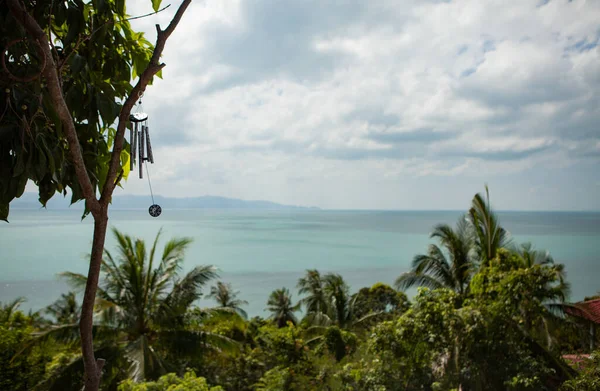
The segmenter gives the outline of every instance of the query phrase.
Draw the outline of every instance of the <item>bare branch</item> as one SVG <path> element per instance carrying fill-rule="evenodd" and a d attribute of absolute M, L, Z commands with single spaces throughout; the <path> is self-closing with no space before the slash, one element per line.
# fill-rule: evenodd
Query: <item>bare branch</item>
<path fill-rule="evenodd" d="M 165 10 L 171 6 L 171 4 L 168 4 L 168 5 L 156 11 L 146 14 L 138 16 L 127 18 L 124 20 L 127 21 L 134 20 L 143 18 L 157 14 Z"/>
<path fill-rule="evenodd" d="M 94 233 L 88 273 L 82 307 L 80 322 L 80 334 L 85 373 L 85 391 L 98 391 L 105 359 L 95 360 L 93 346 L 93 311 L 99 278 L 108 220 L 108 204 L 115 186 L 121 178 L 122 170 L 120 170 L 119 178 L 115 180 L 120 164 L 120 156 L 123 146 L 124 136 L 130 113 L 138 96 L 143 93 L 153 76 L 164 67 L 159 61 L 167 39 L 174 30 L 192 0 L 184 0 L 166 30 L 162 32 L 158 26 L 157 42 L 151 60 L 126 100 L 119 115 L 119 121 L 106 182 L 102 191 L 100 203 L 96 198 L 89 176 L 86 170 L 73 119 L 64 99 L 59 75 L 46 34 L 40 26 L 27 12 L 18 0 L 6 0 L 10 10 L 15 18 L 40 45 L 47 61 L 42 73 L 46 80 L 53 105 L 66 131 L 66 137 L 69 144 L 69 152 L 73 161 L 78 181 L 82 189 L 87 205 L 94 218 Z"/>
<path fill-rule="evenodd" d="M 79 35 L 76 43 L 75 46 L 62 61 L 59 61 L 58 71 L 61 72 L 64 66 L 69 60 L 71 56 L 75 53 L 76 53 L 79 48 L 79 47 L 83 41 L 89 39 L 89 36 L 85 39 L 83 39 L 81 35 Z M 60 78 L 60 73 L 59 76 Z"/>

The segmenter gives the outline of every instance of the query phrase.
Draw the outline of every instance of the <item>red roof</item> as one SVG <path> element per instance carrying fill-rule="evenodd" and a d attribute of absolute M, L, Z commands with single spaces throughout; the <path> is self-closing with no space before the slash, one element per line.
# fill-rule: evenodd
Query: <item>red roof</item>
<path fill-rule="evenodd" d="M 565 311 L 570 315 L 586 319 L 595 323 L 600 324 L 600 298 L 592 300 L 576 303 L 571 306 L 565 308 Z"/>
<path fill-rule="evenodd" d="M 562 358 L 571 366 L 579 370 L 581 370 L 585 368 L 586 361 L 592 356 L 589 354 L 569 354 L 567 355 L 563 355 Z"/>

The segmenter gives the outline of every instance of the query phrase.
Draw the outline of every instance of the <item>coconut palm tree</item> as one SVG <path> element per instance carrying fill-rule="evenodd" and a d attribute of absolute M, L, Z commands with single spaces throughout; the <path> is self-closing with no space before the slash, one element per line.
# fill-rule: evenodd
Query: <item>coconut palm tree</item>
<path fill-rule="evenodd" d="M 112 229 L 118 244 L 116 255 L 105 249 L 96 303 L 97 329 L 112 330 L 113 334 L 118 336 L 119 346 L 131 363 L 130 377 L 137 381 L 155 377 L 167 371 L 169 365 L 158 352 L 157 345 L 160 340 L 160 350 L 176 357 L 196 354 L 203 349 L 212 347 L 217 348 L 230 347 L 234 344 L 225 337 L 206 333 L 186 327 L 186 312 L 201 295 L 201 288 L 209 281 L 217 276 L 213 266 L 197 266 L 182 277 L 179 276 L 185 251 L 191 242 L 190 238 L 178 238 L 169 240 L 164 246 L 162 253 L 157 253 L 161 232 L 158 233 L 151 248 L 147 249 L 145 242 Z M 86 279 L 84 275 L 66 272 L 64 276 L 77 286 L 84 286 Z"/>
<path fill-rule="evenodd" d="M 21 304 L 22 304 L 27 300 L 23 297 L 18 297 L 10 302 L 4 303 L 0 302 L 0 324 L 6 324 L 10 323 L 14 315 L 18 310 Z"/>
<path fill-rule="evenodd" d="M 315 313 L 327 313 L 329 309 L 329 302 L 323 286 L 324 284 L 323 280 L 319 271 L 315 269 L 307 270 L 305 276 L 299 279 L 297 286 L 299 290 L 299 294 L 306 295 L 303 299 L 299 300 L 305 307 L 307 315 Z"/>
<path fill-rule="evenodd" d="M 293 304 L 290 292 L 287 288 L 281 288 L 273 291 L 269 297 L 266 310 L 271 311 L 270 319 L 276 322 L 279 328 L 285 327 L 288 322 L 292 322 L 295 326 L 298 322 L 297 318 L 294 313 L 300 310 L 301 303 Z"/>
<path fill-rule="evenodd" d="M 325 276 L 324 290 L 330 302 L 330 308 L 329 315 L 333 322 L 343 329 L 352 321 L 353 316 L 352 305 L 351 301 L 353 301 L 351 296 L 349 293 L 349 288 L 342 276 L 338 274 L 330 273 Z"/>
<path fill-rule="evenodd" d="M 60 298 L 43 311 L 47 314 L 53 316 L 57 324 L 74 324 L 78 322 L 81 310 L 80 306 L 76 299 L 76 293 L 71 291 L 66 294 L 62 294 Z"/>
<path fill-rule="evenodd" d="M 528 268 L 536 264 L 541 265 L 554 264 L 554 260 L 548 251 L 544 251 L 536 250 L 530 242 L 520 244 L 518 247 L 513 248 L 513 252 L 519 256 L 522 261 L 524 266 Z"/>
<path fill-rule="evenodd" d="M 327 305 L 326 306 L 327 312 L 315 312 L 308 314 L 306 319 L 312 325 L 306 329 L 304 335 L 308 344 L 313 346 L 317 350 L 326 347 L 335 357 L 339 362 L 348 352 L 344 338 L 348 337 L 352 339 L 356 338 L 353 331 L 358 331 L 363 325 L 363 331 L 367 320 L 375 318 L 383 313 L 383 311 L 370 311 L 362 317 L 358 316 L 360 312 L 357 303 L 362 303 L 357 299 L 360 297 L 359 293 L 351 295 L 349 291 L 349 287 L 341 275 L 333 273 L 328 273 L 322 277 L 323 291 Z"/>
<path fill-rule="evenodd" d="M 469 219 L 475 234 L 475 243 L 479 257 L 479 261 L 483 264 L 487 264 L 491 259 L 495 258 L 498 249 L 509 245 L 510 241 L 509 234 L 505 229 L 500 226 L 498 219 L 491 207 L 489 196 L 489 190 L 486 184 L 485 189 L 486 193 L 485 198 L 479 193 L 475 195 L 472 201 L 472 205 L 469 211 Z"/>
<path fill-rule="evenodd" d="M 219 304 L 219 308 L 226 309 L 231 309 L 237 313 L 245 319 L 247 319 L 247 313 L 240 307 L 244 305 L 248 305 L 247 301 L 238 299 L 239 291 L 233 291 L 231 284 L 219 281 L 216 286 L 211 287 L 211 291 L 209 296 L 206 297 L 213 298 Z"/>
<path fill-rule="evenodd" d="M 306 320 L 310 323 L 312 328 L 336 326 L 342 329 L 350 329 L 358 327 L 363 321 L 381 314 L 382 311 L 369 312 L 365 316 L 357 317 L 360 312 L 356 305 L 360 294 L 350 294 L 348 285 L 340 274 L 328 273 L 322 277 L 323 292 L 326 312 L 314 312 L 307 314 Z"/>
<path fill-rule="evenodd" d="M 434 289 L 439 288 L 448 288 L 464 296 L 468 293 L 469 285 L 474 269 L 475 258 L 473 248 L 474 240 L 467 220 L 464 217 L 458 220 L 455 229 L 445 224 L 436 225 L 429 238 L 436 239 L 440 242 L 441 248 L 434 244 L 430 245 L 427 254 L 418 255 L 413 259 L 412 270 L 403 274 L 397 278 L 395 285 L 400 291 L 414 286 L 422 286 Z"/>
<path fill-rule="evenodd" d="M 548 251 L 536 250 L 531 243 L 524 243 L 519 246 L 512 249 L 512 251 L 520 260 L 523 268 L 530 268 L 536 265 L 546 266 L 552 269 L 556 274 L 559 283 L 553 291 L 556 293 L 554 299 L 561 301 L 566 300 L 570 292 L 570 285 L 566 279 L 566 272 L 564 264 L 556 263 L 551 255 Z"/>
<path fill-rule="evenodd" d="M 550 348 L 554 344 L 553 332 L 562 326 L 565 321 L 564 316 L 564 311 L 571 306 L 566 301 L 570 293 L 570 285 L 566 279 L 566 271 L 563 264 L 556 263 L 548 251 L 536 250 L 531 243 L 524 243 L 519 246 L 511 249 L 512 254 L 516 256 L 517 261 L 517 267 L 523 269 L 530 269 L 537 266 L 552 272 L 555 277 L 555 281 L 551 283 L 547 283 L 538 293 L 540 302 L 543 304 L 547 311 L 540 318 L 541 322 L 538 325 L 537 330 L 532 328 L 531 320 L 527 311 L 523 311 L 524 325 L 526 331 L 544 342 L 546 347 Z"/>

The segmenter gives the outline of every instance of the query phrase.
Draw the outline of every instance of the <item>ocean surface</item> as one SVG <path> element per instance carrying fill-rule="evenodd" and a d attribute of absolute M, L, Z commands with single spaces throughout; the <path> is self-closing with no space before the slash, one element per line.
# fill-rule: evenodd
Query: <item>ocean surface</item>
<path fill-rule="evenodd" d="M 333 271 L 342 274 L 354 291 L 379 281 L 391 284 L 399 274 L 408 270 L 414 255 L 424 252 L 431 241 L 428 237 L 434 225 L 441 223 L 454 224 L 463 213 L 456 211 L 414 211 L 218 210 L 195 209 L 191 210 L 165 210 L 159 218 L 153 219 L 143 210 L 111 210 L 110 225 L 128 234 L 151 241 L 162 226 L 164 239 L 176 236 L 192 237 L 194 241 L 186 255 L 184 266 L 185 272 L 198 264 L 216 265 L 223 281 L 230 282 L 250 304 L 246 308 L 250 315 L 268 316 L 264 310 L 269 293 L 275 288 L 288 287 L 297 301 L 296 282 L 306 268 L 316 268 L 324 272 Z M 70 287 L 56 275 L 63 271 L 87 272 L 86 254 L 91 250 L 92 217 L 80 221 L 80 210 L 26 210 L 12 209 L 9 224 L 0 221 L 0 301 L 5 302 L 19 296 L 28 298 L 22 308 L 37 310 L 50 304 Z M 514 242 L 532 242 L 536 248 L 548 250 L 557 262 L 564 263 L 572 286 L 571 300 L 576 301 L 600 291 L 600 213 L 580 212 L 499 212 L 501 223 L 511 234 Z M 109 232 L 107 249 L 114 248 L 115 241 Z M 210 300 L 201 300 L 200 306 L 213 306 Z"/>

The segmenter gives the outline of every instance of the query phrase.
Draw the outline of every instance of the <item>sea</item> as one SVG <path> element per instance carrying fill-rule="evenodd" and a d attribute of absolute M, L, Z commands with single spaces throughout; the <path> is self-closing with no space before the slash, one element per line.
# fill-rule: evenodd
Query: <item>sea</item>
<path fill-rule="evenodd" d="M 151 242 L 161 228 L 163 241 L 173 237 L 188 237 L 194 240 L 186 254 L 182 273 L 198 265 L 214 265 L 218 270 L 220 280 L 231 283 L 241 299 L 250 302 L 245 308 L 250 316 L 269 316 L 265 310 L 267 298 L 272 290 L 283 287 L 290 289 L 294 303 L 298 299 L 297 281 L 306 269 L 340 273 L 354 291 L 377 282 L 392 284 L 399 275 L 409 269 L 414 255 L 426 252 L 428 244 L 433 242 L 428 236 L 435 225 L 441 223 L 453 224 L 465 216 L 459 211 L 374 211 L 280 210 L 182 209 L 164 210 L 159 218 L 151 218 L 145 210 L 110 210 L 109 225 L 129 235 Z M 38 311 L 72 288 L 57 275 L 64 271 L 86 273 L 93 229 L 92 217 L 81 220 L 81 210 L 12 209 L 9 223 L 0 222 L 0 302 L 6 302 L 17 297 L 26 297 L 21 309 Z M 537 249 L 549 251 L 556 261 L 565 264 L 572 290 L 570 301 L 577 301 L 600 291 L 600 212 L 519 212 L 498 212 L 501 224 L 510 232 L 513 243 L 531 242 Z M 115 247 L 113 235 L 109 232 L 106 245 L 109 250 Z M 202 307 L 215 306 L 211 300 L 203 299 L 197 304 Z M 209 292 L 210 284 L 203 291 Z"/>

